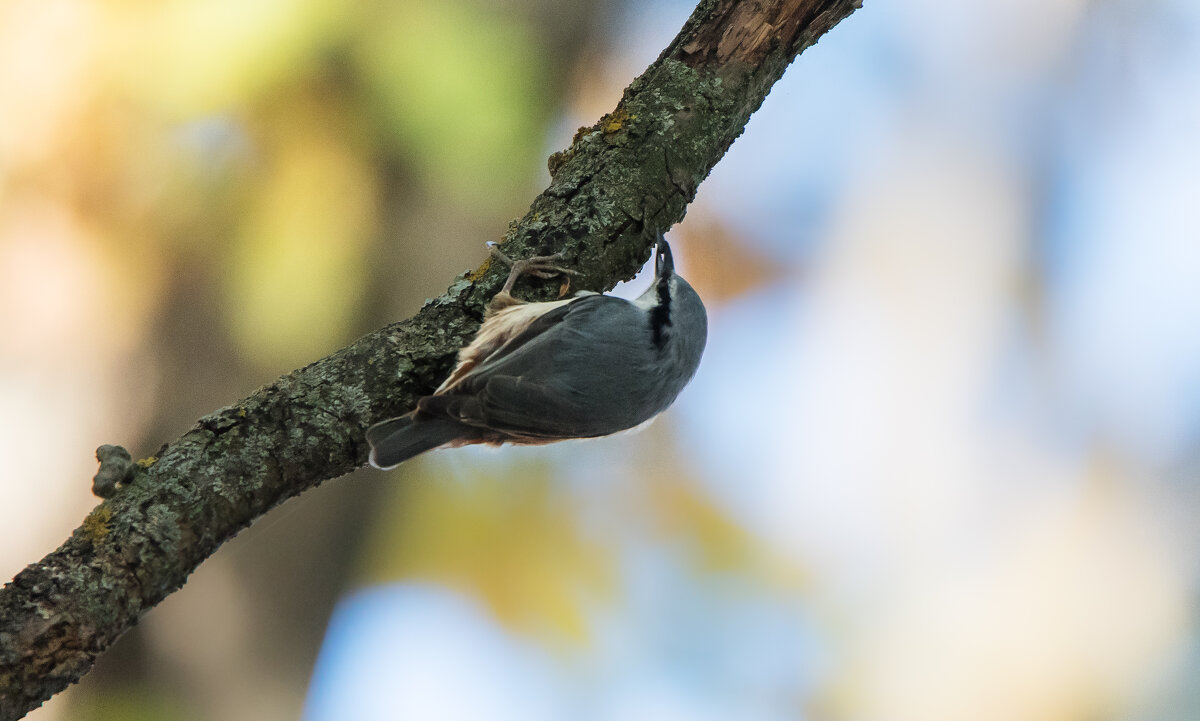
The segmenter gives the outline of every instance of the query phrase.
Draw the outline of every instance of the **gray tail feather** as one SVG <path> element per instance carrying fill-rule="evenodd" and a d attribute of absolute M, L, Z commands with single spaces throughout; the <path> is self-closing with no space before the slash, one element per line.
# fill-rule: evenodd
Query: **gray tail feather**
<path fill-rule="evenodd" d="M 388 470 L 417 455 L 464 436 L 464 428 L 462 424 L 448 419 L 428 418 L 417 419 L 411 414 L 386 420 L 369 427 L 366 433 L 367 440 L 371 447 L 369 459 L 371 465 L 382 470 Z"/>

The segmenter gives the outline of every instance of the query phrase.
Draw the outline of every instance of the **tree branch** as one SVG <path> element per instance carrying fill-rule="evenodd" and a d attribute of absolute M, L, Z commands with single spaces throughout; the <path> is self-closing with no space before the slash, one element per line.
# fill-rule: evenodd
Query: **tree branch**
<path fill-rule="evenodd" d="M 488 264 L 457 279 L 442 296 L 427 303 L 415 317 L 390 325 L 321 360 L 282 377 L 238 403 L 205 416 L 188 432 L 131 468 L 126 460 L 116 475 L 125 485 L 97 506 L 61 547 L 21 572 L 0 591 L 0 720 L 17 719 L 84 675 L 97 657 L 145 612 L 183 584 L 189 574 L 224 542 L 282 501 L 363 465 L 368 451 L 362 433 L 371 422 L 407 411 L 448 373 L 456 351 L 477 329 L 486 303 L 505 275 Z M 704 0 L 660 58 L 628 87 L 615 110 L 577 134 L 570 148 L 551 157 L 552 182 L 506 235 L 506 249 L 515 257 L 557 250 L 582 273 L 576 284 L 585 289 L 604 289 L 632 276 L 649 256 L 649 232 L 680 221 L 697 188 L 743 128 L 792 59 L 858 6 L 857 0 Z"/>

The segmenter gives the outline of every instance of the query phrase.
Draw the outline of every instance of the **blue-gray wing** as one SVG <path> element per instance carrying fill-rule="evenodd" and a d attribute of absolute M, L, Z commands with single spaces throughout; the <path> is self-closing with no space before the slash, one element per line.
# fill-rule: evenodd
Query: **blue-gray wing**
<path fill-rule="evenodd" d="M 530 440 L 607 435 L 636 425 L 660 411 L 651 370 L 653 348 L 644 314 L 623 298 L 591 294 L 546 313 L 469 373 L 448 394 L 422 399 L 421 409 L 506 436 Z"/>

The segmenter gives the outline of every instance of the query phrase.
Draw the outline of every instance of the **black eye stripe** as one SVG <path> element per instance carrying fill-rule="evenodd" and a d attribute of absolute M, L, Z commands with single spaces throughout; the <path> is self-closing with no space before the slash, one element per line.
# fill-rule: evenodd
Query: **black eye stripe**
<path fill-rule="evenodd" d="M 653 343 L 657 349 L 661 351 L 665 343 L 664 328 L 671 324 L 670 313 L 669 277 L 659 280 L 656 289 L 658 303 L 650 310 L 650 321 Z"/>

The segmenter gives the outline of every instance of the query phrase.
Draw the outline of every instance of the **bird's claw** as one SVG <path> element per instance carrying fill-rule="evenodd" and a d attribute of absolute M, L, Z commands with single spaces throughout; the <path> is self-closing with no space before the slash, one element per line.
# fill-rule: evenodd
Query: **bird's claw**
<path fill-rule="evenodd" d="M 575 270 L 557 265 L 557 261 L 564 259 L 561 253 L 543 256 L 537 256 L 520 260 L 512 260 L 499 249 L 498 245 L 489 244 L 489 252 L 496 258 L 510 267 L 510 273 L 500 293 L 509 294 L 518 277 L 522 275 L 531 275 L 543 279 L 549 279 L 559 276 L 576 276 L 580 273 Z"/>

